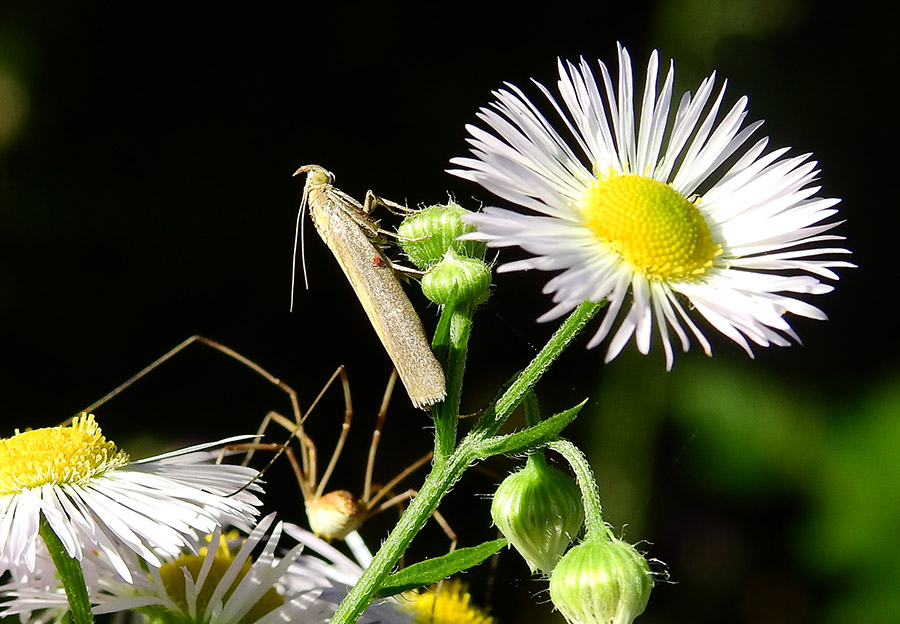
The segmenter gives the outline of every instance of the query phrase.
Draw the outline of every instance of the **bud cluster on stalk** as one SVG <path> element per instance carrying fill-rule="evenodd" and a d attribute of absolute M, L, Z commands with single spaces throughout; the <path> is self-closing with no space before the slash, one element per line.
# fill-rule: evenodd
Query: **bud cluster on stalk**
<path fill-rule="evenodd" d="M 466 240 L 460 241 L 458 237 L 473 231 L 475 227 L 462 222 L 462 216 L 470 212 L 451 201 L 444 205 L 429 206 L 406 218 L 398 228 L 397 233 L 401 248 L 414 265 L 425 272 L 422 279 L 423 293 L 433 302 L 444 305 L 452 301 L 464 302 L 474 307 L 486 301 L 490 295 L 491 269 L 482 259 L 486 248 L 483 242 Z"/>
<path fill-rule="evenodd" d="M 494 496 L 491 509 L 493 521 L 510 543 L 525 560 L 533 573 L 540 572 L 550 577 L 550 599 L 570 624 L 630 624 L 645 610 L 654 582 L 653 574 L 645 557 L 631 545 L 612 536 L 600 517 L 595 518 L 594 531 L 589 521 L 587 533 L 580 544 L 569 547 L 585 526 L 584 493 L 575 480 L 563 472 L 548 466 L 540 451 L 529 456 L 525 466 L 507 477 L 499 486 Z"/>

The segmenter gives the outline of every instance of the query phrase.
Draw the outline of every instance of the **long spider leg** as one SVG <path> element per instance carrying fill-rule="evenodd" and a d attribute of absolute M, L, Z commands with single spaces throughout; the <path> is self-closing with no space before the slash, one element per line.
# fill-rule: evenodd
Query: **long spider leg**
<path fill-rule="evenodd" d="M 200 335 L 194 335 L 185 340 L 104 396 L 79 412 L 92 412 L 125 390 L 171 358 L 192 344 L 199 343 L 219 351 L 246 366 L 288 394 L 293 410 L 296 414 L 300 413 L 299 404 L 296 392 L 289 386 L 260 366 L 242 355 L 220 343 Z"/>
<path fill-rule="evenodd" d="M 344 395 L 345 409 L 344 419 L 339 437 L 329 462 L 316 489 L 315 494 L 316 498 L 320 497 L 324 494 L 325 489 L 342 451 L 350 428 L 353 414 L 353 409 L 349 383 L 345 368 L 341 365 L 320 393 L 315 402 L 317 402 L 334 380 L 336 375 L 340 375 Z M 315 464 L 312 469 L 315 470 Z"/>
<path fill-rule="evenodd" d="M 398 375 L 395 367 L 392 371 L 387 384 L 377 416 L 376 424 L 373 432 L 367 461 L 363 495 L 361 501 L 368 506 L 371 498 L 371 488 L 373 476 L 375 458 L 385 422 L 388 407 Z"/>
<path fill-rule="evenodd" d="M 230 495 L 233 496 L 245 490 L 255 483 L 274 462 L 275 458 L 280 457 L 283 453 L 287 456 L 300 486 L 302 495 L 306 498 L 308 485 L 304 480 L 302 469 L 293 451 L 290 446 L 279 443 L 271 443 L 252 442 L 230 445 L 225 447 L 216 462 L 220 463 L 226 451 L 255 450 L 262 450 L 276 452 L 272 460 L 264 469 L 259 471 L 256 476 Z"/>
<path fill-rule="evenodd" d="M 366 516 L 366 519 L 371 518 L 401 503 L 414 497 L 418 492 L 414 489 L 409 489 L 402 493 L 398 494 L 383 502 L 375 508 L 370 509 Z M 451 543 L 450 548 L 450 552 L 454 551 L 458 541 L 458 536 L 452 529 L 449 524 L 440 512 L 436 510 L 432 512 L 432 516 L 446 534 Z"/>
<path fill-rule="evenodd" d="M 379 489 L 371 500 L 367 501 L 367 506 L 370 508 L 374 507 L 381 499 L 390 494 L 393 489 L 396 485 L 418 469 L 427 463 L 432 459 L 433 452 L 429 452 L 408 466 L 386 484 Z"/>
<path fill-rule="evenodd" d="M 261 478 L 283 454 L 287 456 L 294 472 L 305 501 L 313 496 L 315 483 L 310 481 L 307 475 L 290 446 L 290 439 L 283 443 L 262 443 L 258 437 L 251 443 L 230 445 L 223 450 L 249 450 L 248 455 L 244 462 L 245 466 L 251 451 L 262 450 L 272 451 L 273 455 L 252 480 L 241 488 L 242 491 Z M 270 422 L 276 422 L 294 433 L 295 428 L 291 420 L 275 412 L 269 412 L 264 419 L 265 426 Z M 301 449 L 303 448 L 302 441 L 307 438 L 301 430 L 297 435 L 301 442 Z"/>

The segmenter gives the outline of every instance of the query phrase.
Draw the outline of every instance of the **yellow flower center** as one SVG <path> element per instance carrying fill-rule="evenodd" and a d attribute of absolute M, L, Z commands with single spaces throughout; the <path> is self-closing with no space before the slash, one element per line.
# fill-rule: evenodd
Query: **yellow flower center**
<path fill-rule="evenodd" d="M 82 484 L 107 471 L 121 467 L 128 463 L 129 457 L 125 452 L 118 450 L 115 444 L 106 440 L 92 415 L 83 414 L 74 419 L 70 427 L 55 427 L 21 432 L 17 429 L 12 437 L 0 439 L 0 495 L 19 493 L 23 490 L 49 484 L 59 485 L 69 483 Z"/>
<path fill-rule="evenodd" d="M 482 609 L 475 605 L 471 604 L 471 596 L 468 592 L 465 584 L 455 578 L 441 584 L 439 589 L 435 585 L 427 591 L 405 595 L 411 598 L 411 602 L 403 603 L 403 608 L 413 614 L 414 624 L 495 624 L 495 620 Z"/>
<path fill-rule="evenodd" d="M 168 596 L 181 611 L 182 616 L 190 613 L 186 595 L 185 570 L 196 583 L 206 555 L 206 549 L 201 549 L 200 555 L 184 555 L 169 563 L 164 564 L 159 571 Z M 192 619 L 183 621 L 203 622 L 207 619 L 205 615 L 212 595 L 233 563 L 234 558 L 224 543 L 220 542 L 211 567 L 203 585 L 199 590 L 196 601 L 196 614 Z M 236 624 L 251 624 L 284 604 L 284 599 L 274 587 L 270 587 Z M 246 561 L 229 588 L 221 598 L 226 602 L 252 567 L 252 562 Z M 174 618 L 162 618 L 168 622 Z M 182 621 L 176 617 L 173 621 Z"/>
<path fill-rule="evenodd" d="M 600 176 L 590 186 L 584 197 L 584 215 L 586 224 L 602 242 L 648 278 L 663 280 L 678 280 L 702 275 L 722 252 L 722 246 L 714 242 L 708 225 L 696 205 L 669 185 L 649 177 L 611 172 L 608 176 Z"/>

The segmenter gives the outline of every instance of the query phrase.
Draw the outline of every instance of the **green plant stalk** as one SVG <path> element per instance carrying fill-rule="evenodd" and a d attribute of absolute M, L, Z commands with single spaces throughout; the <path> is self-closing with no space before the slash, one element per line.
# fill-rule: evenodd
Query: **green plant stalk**
<path fill-rule="evenodd" d="M 526 423 L 530 428 L 541 423 L 541 417 L 539 404 L 535 392 L 532 390 L 525 394 L 523 401 L 523 409 Z M 547 467 L 546 461 L 542 448 L 530 453 L 529 453 L 526 460 L 526 464 L 534 464 L 543 467 Z"/>
<path fill-rule="evenodd" d="M 483 439 L 496 433 L 523 400 L 525 396 L 586 325 L 598 312 L 605 305 L 605 301 L 597 303 L 586 301 L 577 307 L 556 331 L 548 342 L 526 369 L 522 371 L 501 397 L 492 405 L 488 407 L 472 432 Z"/>
<path fill-rule="evenodd" d="M 523 407 L 526 423 L 529 427 L 537 425 L 542 421 L 539 404 L 534 390 L 527 392 L 523 400 Z"/>
<path fill-rule="evenodd" d="M 445 460 L 435 461 L 421 488 L 367 568 L 333 615 L 330 624 L 351 624 L 357 621 L 387 576 L 450 488 L 474 461 L 482 458 L 478 452 L 482 440 L 496 432 L 555 360 L 604 304 L 585 302 L 576 309 L 554 334 L 548 343 L 499 399 L 487 409 L 477 425 Z M 445 368 L 449 388 L 460 388 L 465 361 L 464 348 L 461 361 L 450 365 L 453 356 L 448 352 Z M 467 343 L 471 321 L 471 314 L 465 330 L 457 335 Z M 436 436 L 446 435 L 446 427 L 444 431 L 436 431 Z M 442 316 L 438 330 L 446 319 Z M 457 314 L 452 310 L 444 310 L 449 314 Z M 444 418 L 447 413 L 442 411 L 440 418 Z M 439 345 L 435 345 L 435 350 L 440 352 Z M 436 448 L 442 444 L 436 440 Z"/>
<path fill-rule="evenodd" d="M 89 598 L 81 566 L 77 560 L 70 557 L 56 534 L 42 514 L 40 521 L 39 533 L 46 545 L 57 570 L 57 574 L 62 582 L 69 604 L 73 624 L 91 624 L 93 620 Z"/>
<path fill-rule="evenodd" d="M 434 466 L 441 467 L 456 446 L 457 438 L 457 428 L 463 380 L 466 364 L 468 340 L 470 336 L 474 313 L 474 308 L 470 305 L 445 306 L 440 323 L 449 322 L 449 341 L 443 349 L 435 349 L 445 357 L 441 359 L 444 367 L 447 384 L 447 399 L 432 408 L 432 414 L 435 424 Z M 443 318 L 448 315 L 448 319 Z"/>
<path fill-rule="evenodd" d="M 460 445 L 447 459 L 441 469 L 432 469 L 418 493 L 404 512 L 398 522 L 373 559 L 332 617 L 331 624 L 350 624 L 356 621 L 365 609 L 385 578 L 397 563 L 404 552 L 436 507 L 441 499 L 464 471 L 476 458 L 471 444 L 464 440 Z"/>
<path fill-rule="evenodd" d="M 565 458 L 571 466 L 576 476 L 576 480 L 581 490 L 585 517 L 585 524 L 586 528 L 585 541 L 611 538 L 609 527 L 605 523 L 602 516 L 602 509 L 598 486 L 591 467 L 586 457 L 573 443 L 564 439 L 558 439 L 547 444 L 547 448 L 554 450 Z"/>

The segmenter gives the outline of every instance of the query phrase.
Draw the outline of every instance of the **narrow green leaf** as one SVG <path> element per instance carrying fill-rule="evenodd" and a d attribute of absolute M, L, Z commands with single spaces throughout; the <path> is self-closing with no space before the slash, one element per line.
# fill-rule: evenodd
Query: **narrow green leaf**
<path fill-rule="evenodd" d="M 462 571 L 476 566 L 497 552 L 507 544 L 507 539 L 500 538 L 495 540 L 483 543 L 477 546 L 459 549 L 445 555 L 417 563 L 403 569 L 389 576 L 381 587 L 376 593 L 376 597 L 382 598 L 420 587 L 430 585 Z"/>
<path fill-rule="evenodd" d="M 513 454 L 525 452 L 541 446 L 553 439 L 569 424 L 573 421 L 587 400 L 565 411 L 555 415 L 537 424 L 522 430 L 507 435 L 495 436 L 477 444 L 476 451 L 478 457 L 484 458 L 500 454 Z"/>

